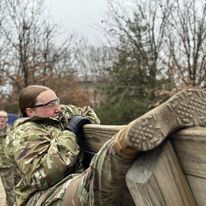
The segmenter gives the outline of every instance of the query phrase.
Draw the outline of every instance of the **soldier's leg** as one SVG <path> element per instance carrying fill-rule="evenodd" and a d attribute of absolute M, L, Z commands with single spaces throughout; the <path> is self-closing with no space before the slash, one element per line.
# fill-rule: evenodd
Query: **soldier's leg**
<path fill-rule="evenodd" d="M 128 170 L 132 165 L 137 154 L 136 150 L 132 158 L 126 158 L 128 159 L 123 158 L 117 154 L 113 149 L 114 141 L 116 137 L 115 137 L 110 140 L 106 142 L 100 150 L 94 157 L 88 169 L 84 172 L 80 178 L 73 181 L 68 186 L 67 190 L 65 194 L 65 200 L 64 205 L 87 206 L 114 205 L 114 201 L 118 198 L 121 190 L 125 183 L 125 176 Z"/>
<path fill-rule="evenodd" d="M 127 130 L 125 131 L 125 135 L 119 136 L 116 141 L 116 151 L 119 151 L 120 154 L 125 152 L 124 148 L 130 147 L 138 151 L 146 151 L 152 149 L 161 143 L 168 135 L 176 130 L 183 128 L 195 126 L 205 126 L 206 120 L 206 92 L 202 90 L 194 89 L 189 89 L 178 93 L 172 97 L 167 101 L 161 105 L 155 108 L 129 124 Z"/>
<path fill-rule="evenodd" d="M 126 173 L 132 164 L 139 151 L 149 150 L 157 146 L 172 132 L 178 129 L 187 127 L 205 125 L 206 109 L 206 92 L 201 90 L 187 90 L 178 93 L 163 104 L 130 123 L 127 127 L 121 130 L 116 137 L 106 143 L 93 159 L 91 165 L 82 179 L 77 185 L 76 193 L 73 197 L 79 197 L 79 204 L 77 201 L 75 205 L 88 206 L 99 205 L 112 205 L 113 201 L 117 196 L 124 182 Z M 68 187 L 68 192 L 66 192 L 66 197 L 71 191 Z"/>
<path fill-rule="evenodd" d="M 188 90 L 186 91 L 180 92 L 163 104 L 130 123 L 128 126 L 120 131 L 115 138 L 107 142 L 94 158 L 87 172 L 82 179 L 77 185 L 76 194 L 72 197 L 79 197 L 78 202 L 74 205 L 112 205 L 112 203 L 124 183 L 125 175 L 132 164 L 139 151 L 149 150 L 160 144 L 171 132 L 181 128 L 205 124 L 206 108 L 206 92 L 198 90 Z M 66 196 L 73 192 L 68 188 Z"/>

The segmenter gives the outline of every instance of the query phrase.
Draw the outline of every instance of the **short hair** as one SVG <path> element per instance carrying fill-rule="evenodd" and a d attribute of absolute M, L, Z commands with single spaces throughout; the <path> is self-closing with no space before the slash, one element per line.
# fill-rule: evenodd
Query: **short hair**
<path fill-rule="evenodd" d="M 32 108 L 32 106 L 34 106 L 36 102 L 36 98 L 40 95 L 39 94 L 47 90 L 52 90 L 48 87 L 39 85 L 32 85 L 28 86 L 23 89 L 22 90 L 19 97 L 19 103 L 20 115 L 24 117 L 27 117 L 26 110 L 28 108 Z"/>

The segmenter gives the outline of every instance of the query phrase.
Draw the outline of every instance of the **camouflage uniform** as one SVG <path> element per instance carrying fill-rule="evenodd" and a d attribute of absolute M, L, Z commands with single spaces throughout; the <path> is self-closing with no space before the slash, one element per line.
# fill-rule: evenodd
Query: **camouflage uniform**
<path fill-rule="evenodd" d="M 63 114 L 58 118 L 45 118 L 35 117 L 23 119 L 17 123 L 7 137 L 6 144 L 6 152 L 17 164 L 21 174 L 21 181 L 16 185 L 15 189 L 17 201 L 17 206 L 41 206 L 63 206 L 66 198 L 68 206 L 76 205 L 86 206 L 113 205 L 113 202 L 119 194 L 118 192 L 124 184 L 125 175 L 132 162 L 131 160 L 124 160 L 120 157 L 116 155 L 112 148 L 114 138 L 108 141 L 95 156 L 87 170 L 83 171 L 82 161 L 80 149 L 77 143 L 76 135 L 68 130 L 64 130 L 64 124 L 66 120 L 74 115 L 82 115 L 90 118 L 93 123 L 99 124 L 99 120 L 93 110 L 89 107 L 80 108 L 71 105 L 67 106 L 62 106 Z"/>
<path fill-rule="evenodd" d="M 10 130 L 8 124 L 4 129 L 0 130 L 0 173 L 3 186 L 6 194 L 6 198 L 7 206 L 13 206 L 15 201 L 15 195 L 13 190 L 14 188 L 14 175 L 15 171 L 14 166 L 11 162 L 6 156 L 4 150 L 5 140 L 6 136 L 9 131 Z"/>

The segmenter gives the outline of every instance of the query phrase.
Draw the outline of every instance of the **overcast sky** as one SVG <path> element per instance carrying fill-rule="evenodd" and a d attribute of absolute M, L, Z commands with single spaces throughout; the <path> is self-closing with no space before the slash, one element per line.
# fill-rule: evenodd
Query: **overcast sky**
<path fill-rule="evenodd" d="M 107 7 L 107 0 L 45 0 L 45 4 L 49 11 L 50 11 L 50 15 L 54 18 L 54 21 L 64 27 L 69 32 L 75 31 L 82 35 L 83 35 L 89 39 L 92 43 L 98 42 L 98 41 L 101 37 L 101 33 L 97 30 L 95 29 L 96 25 L 101 24 L 101 20 L 102 20 Z"/>

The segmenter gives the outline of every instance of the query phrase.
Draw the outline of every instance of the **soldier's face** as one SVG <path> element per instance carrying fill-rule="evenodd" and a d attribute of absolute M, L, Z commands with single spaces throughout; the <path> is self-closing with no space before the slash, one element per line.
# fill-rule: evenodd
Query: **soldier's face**
<path fill-rule="evenodd" d="M 43 92 L 37 97 L 36 102 L 33 108 L 27 108 L 27 114 L 29 117 L 33 116 L 50 117 L 57 117 L 60 113 L 61 112 L 59 98 L 58 98 L 53 90 L 47 90 Z"/>

